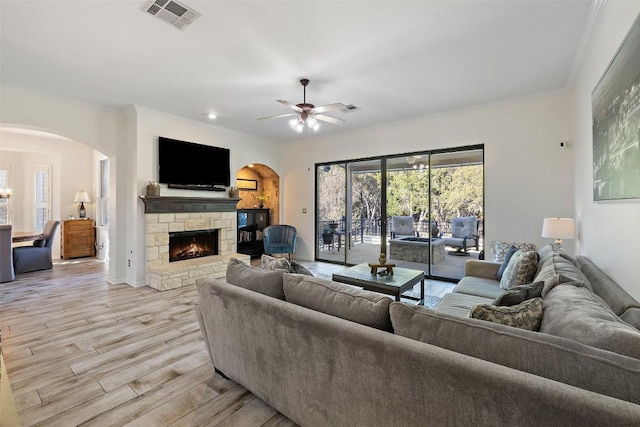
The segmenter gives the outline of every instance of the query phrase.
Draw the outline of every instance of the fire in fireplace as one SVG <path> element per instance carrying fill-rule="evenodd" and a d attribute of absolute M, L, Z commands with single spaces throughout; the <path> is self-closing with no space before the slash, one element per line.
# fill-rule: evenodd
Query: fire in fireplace
<path fill-rule="evenodd" d="M 218 255 L 218 229 L 210 229 L 206 230 L 200 230 L 184 232 L 175 232 L 169 233 L 169 261 L 171 262 L 209 256 Z"/>

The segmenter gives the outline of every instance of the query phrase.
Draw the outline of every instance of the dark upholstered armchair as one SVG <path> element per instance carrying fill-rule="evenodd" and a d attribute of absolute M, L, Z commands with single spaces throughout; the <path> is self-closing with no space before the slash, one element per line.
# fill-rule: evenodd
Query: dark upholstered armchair
<path fill-rule="evenodd" d="M 32 246 L 17 247 L 13 249 L 13 260 L 15 273 L 23 273 L 47 269 L 51 269 L 53 265 L 52 260 L 52 247 L 55 236 L 61 222 L 52 220 L 47 222 L 41 239 L 34 241 Z"/>
<path fill-rule="evenodd" d="M 479 239 L 478 232 L 479 222 L 475 216 L 470 216 L 468 217 L 462 217 L 454 218 L 451 222 L 451 230 L 452 236 L 444 238 L 446 246 L 448 246 L 457 248 L 457 254 L 467 254 L 467 249 L 473 246 L 477 249 L 479 248 Z"/>
<path fill-rule="evenodd" d="M 268 255 L 277 254 L 288 254 L 290 260 L 294 257 L 296 243 L 297 231 L 295 227 L 288 225 L 272 225 L 267 227 L 263 231 L 263 240 L 265 253 Z"/>
<path fill-rule="evenodd" d="M 12 281 L 15 279 L 12 254 L 12 225 L 0 225 L 0 283 Z"/>

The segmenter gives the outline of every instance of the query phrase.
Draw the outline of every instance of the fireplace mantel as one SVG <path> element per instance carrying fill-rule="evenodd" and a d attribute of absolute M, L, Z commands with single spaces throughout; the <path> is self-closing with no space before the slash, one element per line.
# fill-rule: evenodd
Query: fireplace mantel
<path fill-rule="evenodd" d="M 145 213 L 178 213 L 201 212 L 234 212 L 240 199 L 236 198 L 218 197 L 220 198 L 194 197 L 155 196 L 139 196 L 144 203 L 145 207 Z"/>

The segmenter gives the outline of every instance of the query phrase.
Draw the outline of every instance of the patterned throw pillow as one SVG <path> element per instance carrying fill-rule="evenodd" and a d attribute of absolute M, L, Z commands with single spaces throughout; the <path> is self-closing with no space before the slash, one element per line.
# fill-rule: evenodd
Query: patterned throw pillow
<path fill-rule="evenodd" d="M 537 271 L 538 261 L 538 253 L 535 251 L 526 251 L 518 250 L 512 257 L 507 267 L 504 272 L 499 286 L 504 289 L 510 289 L 516 286 L 531 283 L 532 280 Z"/>
<path fill-rule="evenodd" d="M 473 307 L 469 314 L 470 318 L 478 319 L 533 331 L 538 331 L 542 320 L 543 310 L 543 305 L 542 298 L 538 297 L 523 302 L 514 306 L 496 306 L 488 304 L 478 304 Z"/>
<path fill-rule="evenodd" d="M 536 250 L 536 246 L 531 243 L 505 242 L 498 241 L 492 241 L 491 249 L 493 256 L 492 262 L 503 262 L 507 251 L 511 246 L 515 246 L 519 249 L 526 251 Z"/>
<path fill-rule="evenodd" d="M 291 267 L 290 262 L 285 258 L 281 258 L 273 257 L 263 254 L 261 258 L 261 268 L 264 270 L 279 270 L 281 269 L 286 270 L 289 272 Z"/>

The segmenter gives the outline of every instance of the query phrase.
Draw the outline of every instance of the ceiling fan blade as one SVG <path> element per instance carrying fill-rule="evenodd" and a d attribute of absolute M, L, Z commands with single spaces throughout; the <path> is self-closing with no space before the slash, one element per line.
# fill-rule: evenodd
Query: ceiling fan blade
<path fill-rule="evenodd" d="M 299 115 L 296 113 L 285 113 L 287 114 L 283 114 L 272 116 L 258 118 L 257 120 L 261 120 L 277 118 L 281 118 L 286 117 Z"/>
<path fill-rule="evenodd" d="M 342 119 L 332 117 L 320 114 L 315 114 L 312 116 L 319 120 L 330 123 L 340 125 L 344 123 L 344 120 Z"/>
<path fill-rule="evenodd" d="M 325 112 L 339 109 L 345 107 L 345 105 L 341 103 L 332 103 L 334 104 L 330 104 L 323 106 L 313 108 L 312 111 L 314 113 L 321 113 Z"/>
<path fill-rule="evenodd" d="M 296 105 L 284 100 L 277 100 L 277 102 L 282 104 L 290 108 L 299 113 L 302 112 L 302 109 Z"/>

